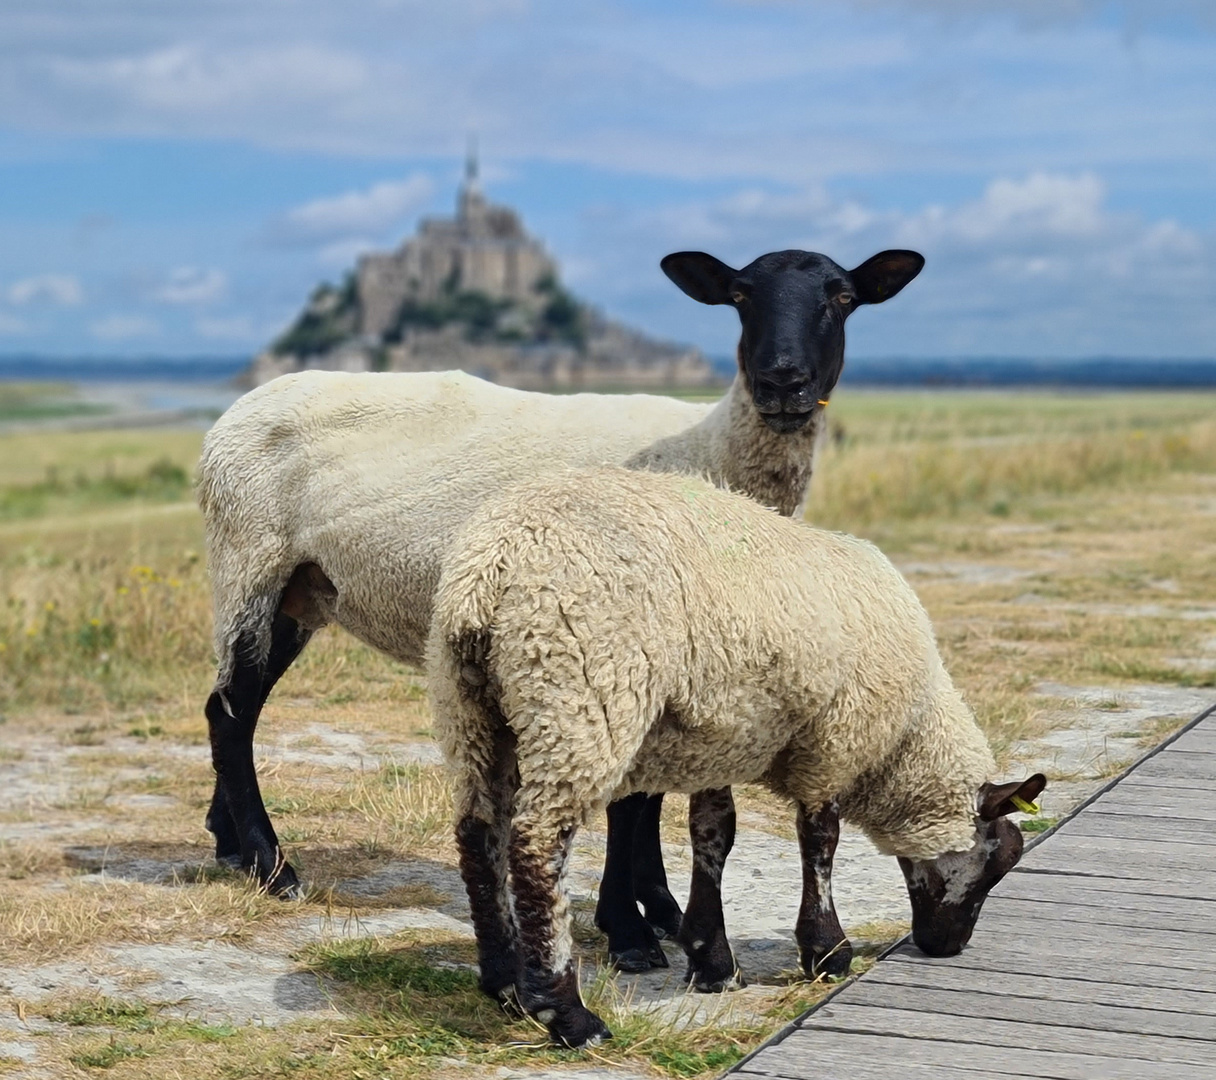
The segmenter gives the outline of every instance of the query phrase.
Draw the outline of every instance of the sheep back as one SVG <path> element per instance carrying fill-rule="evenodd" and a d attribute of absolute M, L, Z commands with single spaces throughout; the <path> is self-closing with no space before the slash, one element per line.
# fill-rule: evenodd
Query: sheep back
<path fill-rule="evenodd" d="M 850 536 L 813 529 L 694 478 L 600 469 L 551 476 L 521 485 L 477 512 L 451 552 L 439 587 L 431 636 L 431 688 L 444 749 L 473 790 L 481 754 L 496 724 L 507 723 L 515 734 L 523 800 L 540 800 L 535 811 L 572 823 L 593 807 L 632 791 L 697 791 L 761 778 L 812 809 L 839 795 L 845 814 L 869 830 L 884 849 L 918 858 L 971 844 L 975 789 L 993 767 L 986 743 L 940 663 L 928 618 L 909 586 L 874 546 Z M 462 669 L 474 641 L 479 654 L 473 695 Z"/>
<path fill-rule="evenodd" d="M 460 372 L 360 373 L 309 371 L 280 377 L 240 398 L 207 433 L 199 466 L 198 497 L 205 516 L 216 617 L 216 649 L 223 662 L 243 622 L 266 626 L 278 595 L 293 569 L 304 560 L 318 563 L 338 588 L 337 621 L 362 639 L 405 662 L 421 661 L 441 558 L 469 514 L 490 495 L 549 468 L 622 462 L 656 438 L 698 423 L 711 408 L 651 395 L 616 396 L 607 410 L 602 394 L 546 395 L 500 387 Z"/>

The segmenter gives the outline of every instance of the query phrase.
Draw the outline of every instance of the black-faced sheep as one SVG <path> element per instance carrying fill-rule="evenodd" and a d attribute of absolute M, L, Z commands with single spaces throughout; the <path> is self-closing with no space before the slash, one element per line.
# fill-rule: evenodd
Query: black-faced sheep
<path fill-rule="evenodd" d="M 825 402 L 842 370 L 845 317 L 858 306 L 886 301 L 918 273 L 924 261 L 915 252 L 884 251 L 850 272 L 820 254 L 789 251 L 765 255 L 738 272 L 705 253 L 682 252 L 663 259 L 663 269 L 687 294 L 704 303 L 736 306 L 742 323 L 738 376 L 725 398 L 712 407 L 650 396 L 577 395 L 561 397 L 510 390 L 460 373 L 354 374 L 314 371 L 282 377 L 243 396 L 208 432 L 199 469 L 199 498 L 206 521 L 220 674 L 206 707 L 217 779 L 206 825 L 216 836 L 216 858 L 246 868 L 273 892 L 292 894 L 298 886 L 260 798 L 253 756 L 254 729 L 266 697 L 318 628 L 332 621 L 403 662 L 420 663 L 442 558 L 464 522 L 481 503 L 512 483 L 544 471 L 575 465 L 624 464 L 634 468 L 699 474 L 792 515 L 804 504 Z M 658 801 L 641 799 L 609 812 L 609 856 L 598 920 L 608 933 L 610 950 L 633 970 L 665 962 L 654 933 L 637 909 L 636 896 L 655 925 L 675 933 L 681 912 L 667 889 L 658 840 Z"/>
<path fill-rule="evenodd" d="M 428 673 L 439 738 L 456 775 L 457 838 L 478 941 L 482 988 L 493 997 L 511 994 L 562 1043 L 577 1047 L 609 1033 L 582 1004 L 571 954 L 564 872 L 573 837 L 591 810 L 634 792 L 689 791 L 694 863 L 692 890 L 678 937 L 689 957 L 689 980 L 702 990 L 731 985 L 736 967 L 723 927 L 719 879 L 735 833 L 728 785 L 759 780 L 796 803 L 806 882 L 795 935 L 808 974 L 818 953 L 820 841 L 804 824 L 833 802 L 886 853 L 899 857 L 912 901 L 914 942 L 931 955 L 953 955 L 968 941 L 986 893 L 1021 857 L 1022 835 L 1005 817 L 1013 795 L 1032 800 L 1046 783 L 1042 776 L 996 788 L 987 782 L 995 767 L 985 738 L 942 665 L 928 617 L 909 586 L 876 547 L 852 537 L 812 529 L 693 478 L 607 469 L 550 476 L 520 486 L 478 511 L 445 562 L 428 649 Z"/>

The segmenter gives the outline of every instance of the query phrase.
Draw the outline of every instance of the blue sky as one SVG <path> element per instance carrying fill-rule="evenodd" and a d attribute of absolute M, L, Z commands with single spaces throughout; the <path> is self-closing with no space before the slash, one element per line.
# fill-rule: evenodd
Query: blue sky
<path fill-rule="evenodd" d="M 766 250 L 804 246 L 852 266 L 884 247 L 913 247 L 927 255 L 926 271 L 897 301 L 849 320 L 853 356 L 1216 356 L 1216 8 L 1209 0 L 835 0 L 675 0 L 667 3 L 615 0 L 345 0 L 39 0 L 0 8 L 0 352 L 120 356 L 255 352 L 288 322 L 318 279 L 337 279 L 361 250 L 394 246 L 422 214 L 450 210 L 468 131 L 478 133 L 489 195 L 516 206 L 559 259 L 574 291 L 614 315 L 721 356 L 733 351 L 734 313 L 693 304 L 662 277 L 657 261 L 671 249 L 705 249 L 738 266 Z"/>

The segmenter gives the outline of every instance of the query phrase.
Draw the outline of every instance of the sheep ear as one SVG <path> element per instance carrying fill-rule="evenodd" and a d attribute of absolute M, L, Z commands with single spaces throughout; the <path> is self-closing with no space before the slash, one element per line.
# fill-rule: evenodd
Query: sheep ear
<path fill-rule="evenodd" d="M 738 272 L 711 255 L 703 252 L 677 252 L 668 255 L 661 260 L 661 269 L 685 294 L 702 303 L 710 305 L 730 304 L 730 283 L 737 277 Z"/>
<path fill-rule="evenodd" d="M 1047 780 L 1043 773 L 1036 773 L 1025 780 L 996 785 L 985 782 L 980 788 L 978 798 L 978 813 L 981 819 L 991 821 L 1033 804 L 1041 792 L 1046 788 Z M 1015 804 L 1015 799 L 1022 803 L 1022 808 Z"/>
<path fill-rule="evenodd" d="M 924 257 L 915 251 L 894 249 L 877 253 L 849 273 L 860 301 L 869 304 L 880 303 L 892 297 L 919 274 L 924 265 Z"/>

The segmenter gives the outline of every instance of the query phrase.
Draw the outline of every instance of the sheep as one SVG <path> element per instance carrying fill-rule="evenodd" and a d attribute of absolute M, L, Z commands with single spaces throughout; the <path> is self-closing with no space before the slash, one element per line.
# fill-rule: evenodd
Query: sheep
<path fill-rule="evenodd" d="M 197 490 L 205 520 L 213 597 L 218 677 L 205 706 L 217 782 L 205 825 L 215 836 L 217 860 L 244 868 L 272 893 L 296 895 L 299 879 L 284 858 L 260 796 L 252 753 L 255 726 L 268 694 L 317 629 L 333 621 L 400 661 L 420 664 L 442 557 L 468 516 L 486 499 L 518 479 L 565 465 L 625 464 L 637 469 L 699 473 L 789 514 L 801 512 L 824 408 L 843 366 L 844 320 L 859 305 L 884 302 L 918 274 L 924 259 L 912 251 L 882 251 L 850 272 L 820 254 L 792 251 L 767 254 L 738 271 L 702 252 L 667 255 L 661 268 L 685 293 L 703 303 L 733 305 L 740 315 L 739 373 L 725 397 L 712 407 L 645 395 L 557 397 L 502 388 L 461 373 L 359 374 L 313 371 L 284 376 L 246 394 L 223 415 L 205 438 Z M 637 910 L 636 896 L 655 925 L 674 935 L 682 914 L 666 886 L 658 839 L 658 799 L 611 808 L 608 856 L 598 918 L 621 965 L 636 970 L 666 962 L 653 929 Z"/>
<path fill-rule="evenodd" d="M 735 832 L 729 784 L 759 781 L 796 803 L 805 884 L 795 932 L 803 968 L 812 975 L 817 952 L 823 854 L 807 820 L 833 803 L 885 853 L 898 857 L 911 896 L 913 941 L 930 956 L 953 956 L 967 943 L 988 890 L 1020 859 L 1022 834 L 1002 816 L 1046 786 L 1042 774 L 1003 786 L 988 783 L 995 766 L 986 740 L 941 663 L 928 616 L 903 578 L 871 543 L 814 529 L 695 478 L 608 468 L 549 475 L 517 487 L 477 512 L 449 554 L 435 600 L 427 668 L 438 737 L 454 774 L 460 866 L 470 899 L 484 993 L 515 1000 L 562 1044 L 581 1047 L 611 1034 L 582 1003 L 571 951 L 564 873 L 574 835 L 593 809 L 634 792 L 688 791 L 694 864 L 691 892 L 678 937 L 689 959 L 688 981 L 703 991 L 737 985 L 736 967 L 723 924 L 719 881 Z"/>

